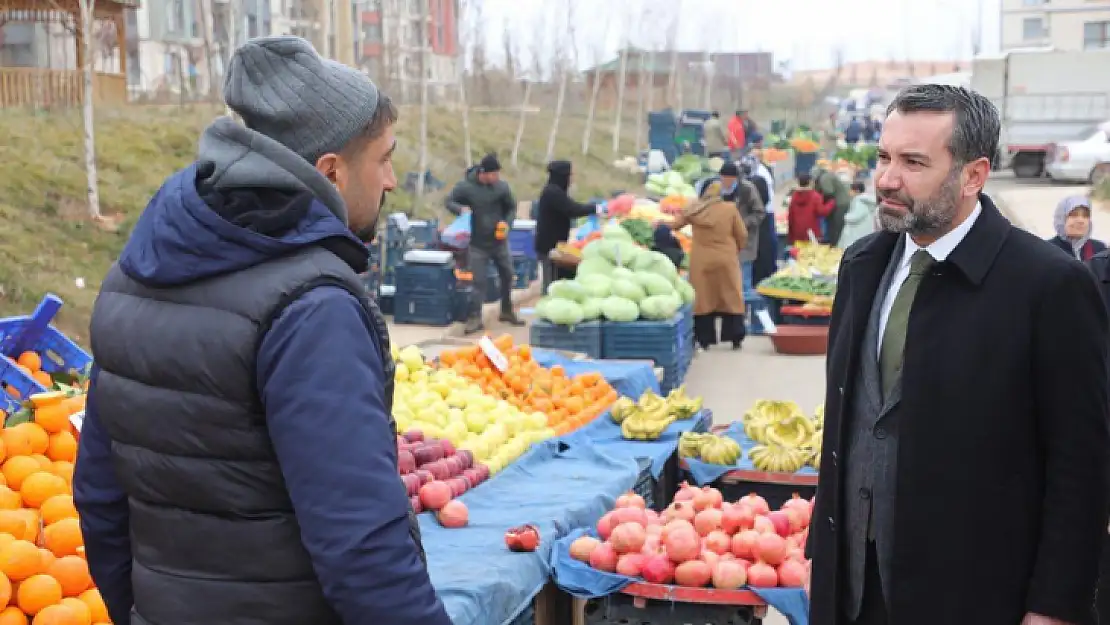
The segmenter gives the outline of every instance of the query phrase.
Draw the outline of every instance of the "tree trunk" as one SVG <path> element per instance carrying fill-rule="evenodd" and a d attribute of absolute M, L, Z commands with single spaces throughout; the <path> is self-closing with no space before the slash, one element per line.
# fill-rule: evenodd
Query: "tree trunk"
<path fill-rule="evenodd" d="M 519 151 L 525 128 L 527 110 L 531 94 L 533 81 L 528 80 L 525 84 L 520 110 L 518 125 L 511 154 L 511 164 L 515 169 L 518 164 Z"/>
<path fill-rule="evenodd" d="M 550 162 L 554 155 L 560 122 L 563 110 L 570 73 L 577 68 L 577 56 L 575 40 L 575 32 L 573 26 L 573 5 L 569 4 L 567 11 L 567 35 L 569 36 L 572 50 L 572 56 L 570 67 L 562 67 L 558 94 L 554 118 L 550 132 L 546 151 L 545 162 Z"/>
<path fill-rule="evenodd" d="M 469 119 L 469 108 L 466 94 L 465 79 L 465 67 L 459 78 L 459 91 L 462 119 L 464 150 L 464 162 L 468 170 L 472 163 L 472 152 L 471 135 Z"/>
<path fill-rule="evenodd" d="M 626 37 L 622 50 L 620 53 L 620 61 L 617 90 L 618 90 L 613 125 L 613 155 L 614 159 L 620 158 L 620 141 L 621 121 L 623 113 L 623 104 L 625 93 L 625 87 L 627 67 L 627 53 L 628 41 Z"/>
<path fill-rule="evenodd" d="M 597 100 L 601 84 L 601 75 L 599 70 L 600 64 L 595 63 L 594 79 L 588 109 L 588 114 L 582 140 L 582 155 L 588 155 L 592 130 L 596 109 Z"/>
<path fill-rule="evenodd" d="M 644 111 L 646 94 L 645 91 L 645 77 L 646 71 L 644 54 L 641 50 L 639 72 L 637 78 L 637 104 L 634 141 L 634 153 L 638 158 L 642 148 L 642 143 L 644 124 Z"/>
<path fill-rule="evenodd" d="M 428 109 L 428 64 L 427 51 L 428 45 L 427 10 L 428 2 L 420 2 L 420 55 L 420 114 L 418 175 L 415 189 L 416 195 L 416 203 L 414 210 L 421 205 L 425 188 L 425 173 L 428 168 L 427 139 Z"/>
<path fill-rule="evenodd" d="M 83 114 L 85 163 L 86 173 L 88 212 L 90 218 L 97 220 L 101 218 L 96 157 L 94 125 L 94 62 L 93 33 L 95 0 L 79 0 L 79 10 L 81 14 L 81 41 L 82 53 L 81 60 L 83 75 L 83 99 L 82 104 Z"/>
<path fill-rule="evenodd" d="M 713 74 L 712 58 L 709 52 L 705 52 L 703 56 L 703 63 L 705 80 L 702 107 L 705 110 L 711 110 L 711 105 Z"/>
<path fill-rule="evenodd" d="M 210 0 L 194 0 L 197 13 L 200 20 L 207 76 L 206 98 L 211 100 L 216 93 L 216 82 L 215 67 L 213 57 L 213 14 L 211 10 Z"/>

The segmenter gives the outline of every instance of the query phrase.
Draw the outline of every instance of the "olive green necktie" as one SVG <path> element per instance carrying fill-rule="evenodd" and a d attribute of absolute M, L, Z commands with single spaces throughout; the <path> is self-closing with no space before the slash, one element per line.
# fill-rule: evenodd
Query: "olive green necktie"
<path fill-rule="evenodd" d="M 884 402 L 888 399 L 901 373 L 909 317 L 915 296 L 922 279 L 935 262 L 931 255 L 923 248 L 914 253 L 911 259 L 909 275 L 901 285 L 892 305 L 885 328 L 881 346 L 879 360 Z"/>

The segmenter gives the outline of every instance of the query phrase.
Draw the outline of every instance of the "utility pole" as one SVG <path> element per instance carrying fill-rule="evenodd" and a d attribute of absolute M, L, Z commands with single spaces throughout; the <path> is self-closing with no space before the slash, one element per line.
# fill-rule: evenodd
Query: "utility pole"
<path fill-rule="evenodd" d="M 335 48 L 333 52 L 335 60 L 351 67 L 355 66 L 353 34 L 353 25 L 354 21 L 353 10 L 353 0 L 334 0 L 336 3 Z"/>

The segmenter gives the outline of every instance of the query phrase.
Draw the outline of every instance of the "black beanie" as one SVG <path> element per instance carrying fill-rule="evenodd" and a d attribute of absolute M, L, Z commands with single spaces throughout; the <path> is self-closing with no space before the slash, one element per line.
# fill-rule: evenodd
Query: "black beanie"
<path fill-rule="evenodd" d="M 480 171 L 487 173 L 498 172 L 501 170 L 501 166 L 495 154 L 491 153 L 482 158 L 479 164 Z"/>
<path fill-rule="evenodd" d="M 740 177 L 740 173 L 739 169 L 735 163 L 731 161 L 726 161 L 721 167 L 718 174 L 721 176 Z"/>

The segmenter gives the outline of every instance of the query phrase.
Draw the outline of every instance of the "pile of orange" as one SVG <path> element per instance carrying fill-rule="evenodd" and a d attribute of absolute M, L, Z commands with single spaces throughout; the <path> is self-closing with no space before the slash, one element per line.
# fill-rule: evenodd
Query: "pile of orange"
<path fill-rule="evenodd" d="M 439 366 L 451 368 L 477 384 L 487 394 L 504 400 L 523 410 L 541 412 L 547 416 L 549 426 L 558 434 L 565 434 L 586 425 L 604 413 L 617 398 L 618 394 L 599 373 L 591 372 L 569 377 L 562 366 L 543 367 L 533 359 L 530 346 L 526 344 L 514 345 L 511 335 L 502 335 L 492 342 L 508 358 L 508 367 L 502 374 L 477 345 L 443 351 L 439 356 Z"/>
<path fill-rule="evenodd" d="M 49 389 L 54 386 L 54 381 L 49 373 L 42 369 L 42 357 L 37 353 L 33 351 L 26 351 L 19 355 L 14 363 L 21 371 L 41 385 Z M 9 395 L 18 399 L 20 398 L 20 392 L 15 387 L 7 386 L 5 389 Z M 0 625 L 4 625 L 1 621 Z"/>
<path fill-rule="evenodd" d="M 61 391 L 32 395 L 27 402 L 32 420 L 0 429 L 0 597 L 0 625 L 90 625 L 110 623 L 106 608 L 93 582 L 85 559 L 83 538 L 72 497 L 72 478 L 78 438 L 69 418 L 84 407 L 84 396 L 69 396 Z"/>

